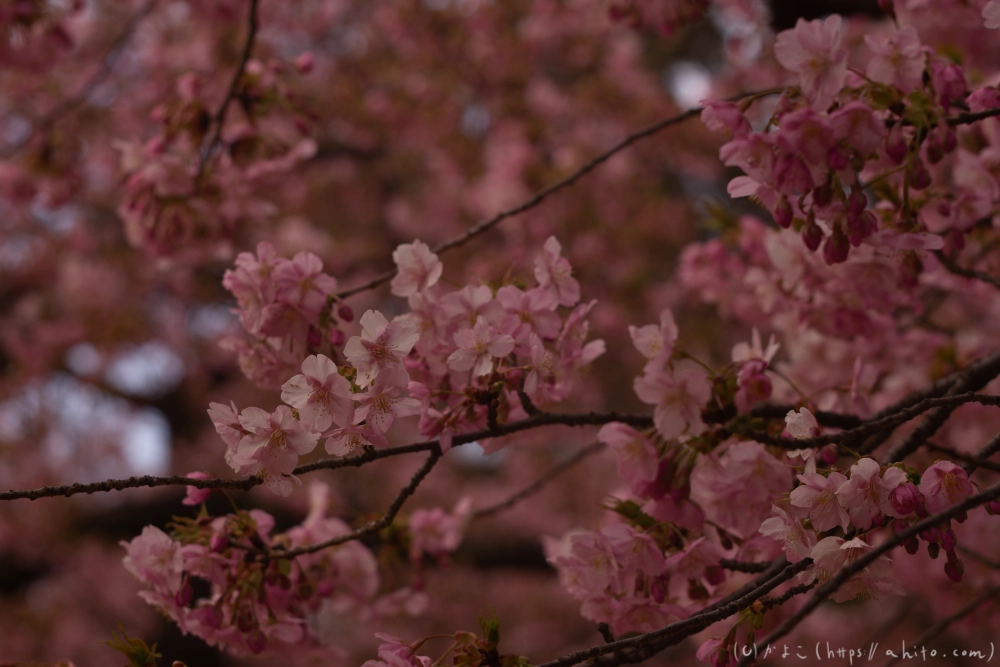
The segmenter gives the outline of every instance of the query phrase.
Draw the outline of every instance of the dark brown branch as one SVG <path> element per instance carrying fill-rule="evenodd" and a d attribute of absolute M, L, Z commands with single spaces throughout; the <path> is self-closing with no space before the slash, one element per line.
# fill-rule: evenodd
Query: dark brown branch
<path fill-rule="evenodd" d="M 1000 278 L 991 275 L 981 271 L 961 266 L 942 252 L 938 251 L 934 251 L 934 255 L 943 266 L 952 274 L 963 277 L 981 281 L 1000 289 Z"/>
<path fill-rule="evenodd" d="M 970 124 L 987 118 L 1000 116 L 1000 109 L 989 109 L 983 111 L 974 113 L 970 112 L 962 113 L 946 119 L 947 125 L 954 126 Z"/>
<path fill-rule="evenodd" d="M 370 521 L 361 527 L 351 532 L 317 544 L 297 548 L 286 551 L 272 550 L 269 556 L 273 559 L 290 559 L 298 556 L 315 552 L 377 533 L 391 524 L 405 502 L 415 491 L 419 485 L 434 467 L 441 455 L 438 451 L 433 451 L 427 458 L 424 463 L 414 474 L 410 481 L 403 487 L 382 516 L 376 520 Z"/>
<path fill-rule="evenodd" d="M 979 467 L 987 467 L 990 469 L 996 470 L 995 464 L 989 464 L 988 459 L 1000 450 L 1000 432 L 990 440 L 990 441 L 974 454 L 971 460 L 967 462 L 964 468 L 970 476 Z"/>
<path fill-rule="evenodd" d="M 505 219 L 518 215 L 535 207 L 553 194 L 575 183 L 611 157 L 644 138 L 654 135 L 665 129 L 700 115 L 702 108 L 695 108 L 663 120 L 631 134 L 604 152 L 593 158 L 571 174 L 544 188 L 522 203 L 497 213 L 491 217 L 478 222 L 461 235 L 440 244 L 433 248 L 433 252 L 440 254 L 446 251 L 463 245 L 474 238 L 488 231 Z M 396 269 L 391 269 L 363 284 L 343 291 L 336 295 L 336 299 L 343 299 L 358 293 L 372 289 L 392 279 L 397 273 Z M 734 101 L 746 98 L 781 93 L 782 89 L 740 94 L 727 99 Z"/>
<path fill-rule="evenodd" d="M 189 478 L 182 476 L 170 476 L 162 477 L 148 476 L 132 477 L 125 479 L 113 479 L 87 484 L 76 483 L 62 486 L 48 486 L 30 490 L 12 490 L 0 493 L 0 500 L 10 500 L 23 499 L 34 500 L 45 497 L 68 497 L 82 493 L 87 494 L 124 490 L 134 488 L 169 486 L 193 486 L 198 488 L 247 490 L 262 483 L 257 477 L 239 480 L 213 479 L 206 480 Z"/>
<path fill-rule="evenodd" d="M 799 439 L 775 437 L 765 433 L 754 432 L 740 433 L 762 443 L 792 449 L 819 447 L 829 444 L 847 444 L 860 441 L 885 429 L 898 426 L 932 408 L 937 408 L 925 422 L 942 410 L 951 410 L 960 405 L 967 403 L 979 403 L 985 405 L 1000 406 L 1000 396 L 982 394 L 969 392 L 955 395 L 924 399 L 894 414 L 878 419 L 865 422 L 859 427 L 832 434 L 825 434 L 810 438 Z"/>
<path fill-rule="evenodd" d="M 766 610 L 776 606 L 780 606 L 788 602 L 791 598 L 809 591 L 817 585 L 818 581 L 813 582 L 792 587 L 786 591 L 782 595 L 775 598 L 768 597 L 761 600 Z"/>
<path fill-rule="evenodd" d="M 811 564 L 812 559 L 805 559 L 793 565 L 786 565 L 782 559 L 776 563 L 780 566 L 776 575 L 771 567 L 766 574 L 768 578 L 762 582 L 740 590 L 743 594 L 719 606 L 714 606 L 700 613 L 651 632 L 634 637 L 585 649 L 537 666 L 542 667 L 566 667 L 610 653 L 622 652 L 606 661 L 592 663 L 604 667 L 627 662 L 637 662 L 648 657 L 636 652 L 655 644 L 658 651 L 742 610 Z M 763 576 L 754 581 L 760 581 Z"/>
<path fill-rule="evenodd" d="M 211 120 L 211 131 L 201 150 L 197 172 L 196 181 L 200 179 L 207 161 L 219 142 L 226 114 L 230 105 L 238 94 L 246 66 L 251 57 L 259 25 L 258 18 L 258 12 L 259 0 L 250 0 L 250 6 L 248 14 L 248 31 L 242 52 L 225 97 Z"/>
<path fill-rule="evenodd" d="M 957 460 L 964 461 L 966 471 L 971 474 L 971 470 L 981 467 L 996 472 L 1000 472 L 1000 464 L 994 463 L 986 460 L 981 461 L 977 460 L 977 455 L 964 453 L 953 448 L 930 442 L 924 444 L 929 450 L 943 454 Z"/>
<path fill-rule="evenodd" d="M 0 501 L 22 499 L 34 500 L 45 497 L 70 496 L 84 493 L 88 494 L 133 488 L 185 485 L 200 488 L 249 490 L 263 482 L 255 477 L 239 480 L 210 479 L 203 480 L 177 476 L 163 477 L 143 476 L 124 479 L 115 479 L 89 484 L 74 484 L 62 486 L 51 486 L 30 490 L 12 490 L 0 493 Z M 455 436 L 453 440 L 453 447 L 492 437 L 506 435 L 543 426 L 554 425 L 578 426 L 601 425 L 616 421 L 643 428 L 652 426 L 652 416 L 611 412 L 567 413 L 540 412 L 524 420 L 496 425 L 496 430 L 484 429 Z M 377 450 L 372 449 L 360 454 L 341 458 L 325 459 L 297 467 L 292 474 L 300 475 L 323 469 L 337 469 L 347 467 L 358 467 L 376 460 L 406 454 L 426 451 L 442 454 L 438 439 Z"/>
<path fill-rule="evenodd" d="M 944 523 L 973 508 L 1000 497 L 1000 484 L 996 484 L 979 493 L 972 496 L 946 510 L 922 520 L 911 526 L 894 534 L 876 547 L 850 564 L 842 568 L 832 577 L 816 589 L 814 593 L 796 613 L 780 625 L 757 645 L 766 647 L 785 636 L 851 577 L 870 565 L 879 557 L 924 531 Z M 740 660 L 739 667 L 745 667 L 752 657 Z"/>
<path fill-rule="evenodd" d="M 730 570 L 747 573 L 758 573 L 766 571 L 773 564 L 770 562 L 748 562 L 729 559 L 721 559 L 719 563 L 720 567 Z"/>
<path fill-rule="evenodd" d="M 985 602 L 996 596 L 1000 591 L 1000 586 L 995 586 L 988 589 L 964 607 L 947 617 L 939 621 L 933 626 L 923 635 L 913 643 L 916 646 L 922 646 L 937 637 L 949 627 L 952 623 L 969 615 Z M 886 663 L 885 667 L 889 667 L 897 663 L 902 657 L 897 657 Z"/>
<path fill-rule="evenodd" d="M 547 471 L 535 481 L 498 504 L 472 512 L 471 519 L 478 519 L 494 515 L 511 507 L 523 499 L 532 495 L 540 490 L 544 485 L 588 456 L 599 451 L 604 448 L 604 443 L 596 442 L 584 448 L 568 459 L 558 464 Z"/>

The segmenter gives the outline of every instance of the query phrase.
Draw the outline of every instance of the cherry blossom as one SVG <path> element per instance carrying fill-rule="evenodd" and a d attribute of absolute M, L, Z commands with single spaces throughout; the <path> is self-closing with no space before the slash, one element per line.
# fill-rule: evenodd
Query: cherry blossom
<path fill-rule="evenodd" d="M 363 388 L 371 384 L 378 374 L 385 369 L 402 369 L 402 359 L 410 352 L 420 335 L 410 322 L 397 318 L 390 323 L 379 311 L 368 310 L 361 318 L 362 336 L 351 336 L 343 350 L 347 360 L 358 370 L 357 385 Z"/>
<path fill-rule="evenodd" d="M 635 347 L 648 360 L 646 368 L 662 368 L 663 364 L 670 359 L 673 352 L 673 348 L 678 336 L 678 328 L 672 313 L 668 308 L 661 312 L 659 325 L 646 325 L 641 327 L 629 326 L 629 333 Z"/>
<path fill-rule="evenodd" d="M 775 56 L 784 68 L 799 75 L 802 91 L 815 110 L 822 110 L 828 108 L 843 85 L 847 75 L 847 50 L 840 47 L 842 18 L 836 14 L 825 19 L 809 21 L 799 18 L 795 28 L 778 33 L 774 46 Z"/>
<path fill-rule="evenodd" d="M 991 0 L 982 8 L 982 15 L 985 20 L 984 27 L 991 29 L 996 29 L 1000 28 L 1000 0 Z"/>
<path fill-rule="evenodd" d="M 255 407 L 245 408 L 240 415 L 240 424 L 249 432 L 240 441 L 234 452 L 227 454 L 227 462 L 240 474 L 261 476 L 269 489 L 281 495 L 288 495 L 292 490 L 290 476 L 298 462 L 299 456 L 311 452 L 316 445 L 320 435 L 302 429 L 288 406 L 279 406 L 272 414 Z"/>
<path fill-rule="evenodd" d="M 908 92 L 920 86 L 925 64 L 920 42 L 917 32 L 913 26 L 904 26 L 893 35 L 887 38 L 882 38 L 866 35 L 864 39 L 875 55 L 868 63 L 867 74 L 872 80 L 896 86 L 904 92 Z"/>
<path fill-rule="evenodd" d="M 938 461 L 927 469 L 921 477 L 919 489 L 924 498 L 927 511 L 931 513 L 937 513 L 961 501 L 975 492 L 965 470 L 961 466 L 949 461 Z"/>
<path fill-rule="evenodd" d="M 391 282 L 392 293 L 397 296 L 406 297 L 428 289 L 436 284 L 442 275 L 443 264 L 424 242 L 416 240 L 410 244 L 401 244 L 393 253 L 393 260 L 396 264 L 398 272 Z"/>
<path fill-rule="evenodd" d="M 507 356 L 514 348 L 514 338 L 508 334 L 502 334 L 489 324 L 481 315 L 477 320 L 475 326 L 470 329 L 462 329 L 455 333 L 454 339 L 458 349 L 448 357 L 447 362 L 450 368 L 458 371 L 471 370 L 474 377 L 489 374 L 493 369 L 493 358 L 501 358 Z"/>
<path fill-rule="evenodd" d="M 814 472 L 798 475 L 801 485 L 791 491 L 790 500 L 793 506 L 808 510 L 808 516 L 815 530 L 822 532 L 839 526 L 847 530 L 850 520 L 847 512 L 840 503 L 837 494 L 839 488 L 848 482 L 847 477 L 833 470 L 827 477 Z"/>
<path fill-rule="evenodd" d="M 814 531 L 805 529 L 799 520 L 791 516 L 783 509 L 776 505 L 772 507 L 775 516 L 767 519 L 761 523 L 759 532 L 783 544 L 786 556 L 790 562 L 797 562 L 803 558 L 810 557 L 813 550 L 816 545 L 816 535 Z"/>
<path fill-rule="evenodd" d="M 655 447 L 644 435 L 635 429 L 625 424 L 613 422 L 602 427 L 598 433 L 597 437 L 599 441 L 603 442 L 616 452 L 619 476 L 634 486 L 641 482 L 652 482 L 657 475 L 659 457 Z"/>
<path fill-rule="evenodd" d="M 669 371 L 647 369 L 643 376 L 636 378 L 634 382 L 634 390 L 639 399 L 645 403 L 655 406 L 654 421 L 659 432 L 665 438 L 674 438 L 686 432 L 696 435 L 703 430 L 704 424 L 701 415 L 701 410 L 708 402 L 711 397 L 711 387 L 704 371 L 692 362 L 682 361 Z"/>
<path fill-rule="evenodd" d="M 369 428 L 378 435 L 384 434 L 396 418 L 418 414 L 421 405 L 418 400 L 407 396 L 406 389 L 409 383 L 409 377 L 404 370 L 397 368 L 388 368 L 379 373 L 372 387 L 367 391 L 353 395 L 353 399 L 359 403 L 355 413 L 355 422 L 360 424 L 363 420 Z"/>
<path fill-rule="evenodd" d="M 820 430 L 819 425 L 814 415 L 806 408 L 801 408 L 797 411 L 793 410 L 788 412 L 785 418 L 786 426 L 789 433 L 793 438 L 802 439 L 811 438 L 819 435 Z"/>
<path fill-rule="evenodd" d="M 568 259 L 561 257 L 561 245 L 555 237 L 551 237 L 545 242 L 543 254 L 536 259 L 535 275 L 540 287 L 553 291 L 561 305 L 568 306 L 574 306 L 580 299 L 580 286 L 576 279 L 572 278 L 572 268 Z"/>
<path fill-rule="evenodd" d="M 339 374 L 336 364 L 324 355 L 311 355 L 302 362 L 302 374 L 295 376 L 283 385 L 281 397 L 284 402 L 298 410 L 302 424 L 308 430 L 319 432 L 326 430 L 333 422 L 342 427 L 348 426 L 353 422 L 354 412 L 350 383 Z"/>
<path fill-rule="evenodd" d="M 836 493 L 841 504 L 848 509 L 849 516 L 854 526 L 863 530 L 869 528 L 873 521 L 885 514 L 894 515 L 895 511 L 888 501 L 890 493 L 907 479 L 905 472 L 897 467 L 889 467 L 880 476 L 880 466 L 871 458 L 863 458 L 851 467 L 849 480 L 840 486 Z"/>

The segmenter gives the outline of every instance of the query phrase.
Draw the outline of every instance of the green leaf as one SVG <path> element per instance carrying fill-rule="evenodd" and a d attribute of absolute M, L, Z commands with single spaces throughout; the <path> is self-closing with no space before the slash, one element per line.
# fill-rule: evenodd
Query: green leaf
<path fill-rule="evenodd" d="M 483 636 L 487 650 L 495 650 L 499 642 L 500 638 L 499 629 L 500 623 L 495 610 L 491 608 L 492 613 L 492 617 L 488 618 L 484 616 L 480 617 L 479 622 L 483 632 Z"/>
<path fill-rule="evenodd" d="M 141 639 L 128 637 L 121 624 L 119 624 L 120 639 L 113 631 L 111 640 L 107 640 L 100 642 L 123 654 L 129 661 L 129 667 L 156 667 L 156 658 L 163 656 L 156 652 L 156 643 L 151 648 Z"/>

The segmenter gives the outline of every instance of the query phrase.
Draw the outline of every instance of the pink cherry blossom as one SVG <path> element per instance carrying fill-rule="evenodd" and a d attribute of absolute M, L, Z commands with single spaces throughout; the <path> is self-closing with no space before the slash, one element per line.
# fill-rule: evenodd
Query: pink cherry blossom
<path fill-rule="evenodd" d="M 435 508 L 427 510 L 421 509 L 414 511 L 410 518 L 409 525 L 411 536 L 409 555 L 411 562 L 419 563 L 424 554 L 440 559 L 455 551 L 460 544 L 465 527 L 471 515 L 471 498 L 463 497 L 456 505 L 452 512 L 448 513 L 440 508 Z"/>
<path fill-rule="evenodd" d="M 442 275 L 444 265 L 423 241 L 416 240 L 410 244 L 400 244 L 392 254 L 398 272 L 391 282 L 391 291 L 395 296 L 407 297 L 427 289 L 436 284 Z"/>
<path fill-rule="evenodd" d="M 180 543 L 174 541 L 160 529 L 153 526 L 146 526 L 140 535 L 129 542 L 120 542 L 128 550 L 123 562 L 128 571 L 142 581 L 164 592 L 172 594 L 180 589 L 184 562 Z"/>
<path fill-rule="evenodd" d="M 501 325 L 502 330 L 510 332 L 514 339 L 520 343 L 525 342 L 532 331 L 544 340 L 556 340 L 563 323 L 558 314 L 554 312 L 558 305 L 558 301 L 552 291 L 540 288 L 524 291 L 514 285 L 505 285 L 497 291 L 496 300 L 505 310 L 507 314 Z"/>
<path fill-rule="evenodd" d="M 701 120 L 709 130 L 716 132 L 727 130 L 735 137 L 744 136 L 750 133 L 751 127 L 748 121 L 736 105 L 731 102 L 720 100 L 701 100 L 702 107 Z"/>
<path fill-rule="evenodd" d="M 576 279 L 572 278 L 572 268 L 568 259 L 561 257 L 561 245 L 555 237 L 549 237 L 544 246 L 543 254 L 536 259 L 535 275 L 540 287 L 549 289 L 555 293 L 560 304 L 566 306 L 574 306 L 580 299 L 580 286 Z"/>
<path fill-rule="evenodd" d="M 889 467 L 880 477 L 880 468 L 877 462 L 869 458 L 863 458 L 851 467 L 849 481 L 845 482 L 837 491 L 838 500 L 848 511 L 851 521 L 855 527 L 864 530 L 869 528 L 874 520 L 884 514 L 894 516 L 895 512 L 888 500 L 891 491 L 906 481 L 906 473 L 897 467 Z"/>
<path fill-rule="evenodd" d="M 346 456 L 358 452 L 366 446 L 381 448 L 388 447 L 388 442 L 384 436 L 367 427 L 348 426 L 332 431 L 325 443 L 326 451 L 332 455 L 339 456 Z"/>
<path fill-rule="evenodd" d="M 347 360 L 358 370 L 357 385 L 362 388 L 368 386 L 380 372 L 386 369 L 402 369 L 402 360 L 410 351 L 419 338 L 419 333 L 412 322 L 399 318 L 395 319 L 390 323 L 379 311 L 369 310 L 361 317 L 362 335 L 349 338 L 344 350 Z"/>
<path fill-rule="evenodd" d="M 785 417 L 786 427 L 789 433 L 793 438 L 802 439 L 811 438 L 819 435 L 820 430 L 819 425 L 814 415 L 806 408 L 801 408 L 797 411 L 789 411 Z"/>
<path fill-rule="evenodd" d="M 801 522 L 777 505 L 772 505 L 772 512 L 778 516 L 772 516 L 761 523 L 759 532 L 783 544 L 785 553 L 789 562 L 796 562 L 810 555 L 816 543 L 816 533 L 812 530 L 805 529 Z"/>
<path fill-rule="evenodd" d="M 985 21 L 984 26 L 990 29 L 1000 29 L 1000 0 L 990 0 L 984 7 L 982 11 L 982 15 Z"/>
<path fill-rule="evenodd" d="M 287 404 L 297 409 L 303 426 L 311 431 L 322 432 L 335 423 L 342 428 L 348 426 L 353 422 L 355 406 L 351 396 L 351 387 L 349 382 L 339 374 L 336 364 L 324 355 L 311 355 L 301 363 L 302 374 L 294 376 L 282 386 L 281 398 Z"/>
<path fill-rule="evenodd" d="M 877 560 L 851 578 L 831 596 L 837 603 L 855 599 L 865 600 L 876 599 L 881 595 L 889 593 L 905 594 L 897 583 L 889 575 L 891 562 L 886 556 L 880 556 Z M 848 541 L 838 537 L 827 537 L 817 543 L 811 553 L 815 567 L 812 574 L 822 582 L 837 574 L 839 570 L 871 551 L 872 547 L 858 537 Z"/>
<path fill-rule="evenodd" d="M 408 397 L 406 389 L 409 383 L 409 377 L 404 370 L 397 368 L 389 368 L 379 373 L 370 391 L 356 394 L 352 398 L 360 404 L 355 413 L 355 423 L 364 422 L 378 435 L 384 434 L 391 426 L 395 418 L 419 414 L 420 404 L 417 399 Z"/>
<path fill-rule="evenodd" d="M 932 514 L 940 512 L 958 503 L 975 492 L 965 470 L 960 466 L 949 461 L 937 461 L 922 474 L 919 489 L 924 497 L 927 511 Z"/>
<path fill-rule="evenodd" d="M 233 403 L 229 406 L 212 402 L 208 413 L 218 433 L 231 450 L 235 450 L 241 440 L 247 433 L 246 429 L 240 424 L 238 411 Z"/>
<path fill-rule="evenodd" d="M 515 345 L 514 338 L 507 334 L 502 334 L 489 324 L 481 315 L 477 320 L 474 327 L 460 330 L 454 334 L 454 341 L 459 348 L 448 357 L 447 362 L 449 368 L 457 371 L 472 370 L 473 377 L 489 374 L 493 368 L 493 358 L 502 358 L 511 353 Z"/>
<path fill-rule="evenodd" d="M 815 110 L 824 110 L 830 106 L 846 80 L 847 74 L 847 50 L 840 47 L 842 18 L 836 14 L 822 20 L 807 21 L 799 17 L 795 28 L 778 33 L 774 47 L 775 57 L 786 70 L 799 74 L 802 92 Z"/>
<path fill-rule="evenodd" d="M 751 342 L 740 342 L 733 346 L 731 353 L 731 358 L 733 362 L 744 362 L 753 359 L 759 359 L 769 364 L 772 360 L 777 352 L 780 348 L 780 344 L 776 342 L 775 337 L 771 335 L 766 348 L 762 347 L 761 337 L 757 329 L 753 327 Z"/>
<path fill-rule="evenodd" d="M 603 426 L 597 434 L 598 439 L 616 452 L 619 476 L 634 486 L 641 482 L 652 482 L 657 476 L 659 460 L 658 452 L 651 442 L 640 432 L 628 425 L 616 422 L 612 422 Z"/>
<path fill-rule="evenodd" d="M 678 336 L 678 328 L 670 309 L 665 309 L 660 313 L 660 325 L 647 325 L 640 327 L 630 325 L 628 329 L 634 346 L 648 360 L 647 367 L 651 368 L 662 367 L 665 362 L 669 360 L 673 352 L 673 348 Z"/>
<path fill-rule="evenodd" d="M 850 522 L 848 514 L 837 498 L 837 491 L 847 480 L 846 475 L 833 471 L 826 477 L 813 471 L 797 476 L 802 484 L 791 492 L 790 501 L 793 506 L 808 510 L 808 516 L 815 530 L 822 532 L 838 526 L 847 529 Z"/>
<path fill-rule="evenodd" d="M 227 456 L 227 461 L 238 473 L 261 476 L 266 486 L 277 494 L 288 495 L 291 491 L 291 481 L 289 477 L 297 464 L 299 456 L 311 452 L 316 445 L 320 435 L 302 430 L 289 407 L 282 405 L 270 414 L 260 408 L 252 407 L 244 409 L 240 416 L 240 423 L 249 433 L 241 439 L 235 452 Z"/>
<path fill-rule="evenodd" d="M 636 394 L 642 402 L 655 406 L 654 421 L 657 429 L 664 438 L 671 439 L 685 433 L 698 434 L 705 428 L 700 411 L 710 400 L 712 391 L 705 371 L 694 363 L 685 360 L 675 365 L 673 369 L 668 371 L 647 369 L 644 375 L 635 379 L 634 388 Z"/>
<path fill-rule="evenodd" d="M 206 488 L 200 488 L 193 486 L 185 486 L 185 498 L 181 501 L 182 504 L 192 506 L 199 505 L 204 502 L 210 497 L 212 489 Z M 204 480 L 211 479 L 207 473 L 200 471 L 194 471 L 186 474 L 188 478 Z"/>
<path fill-rule="evenodd" d="M 304 314 L 316 315 L 326 304 L 327 298 L 337 292 L 337 280 L 323 272 L 323 264 L 319 257 L 309 252 L 298 252 L 292 260 L 281 262 L 274 271 L 274 280 L 276 287 L 276 299 L 298 307 Z"/>
<path fill-rule="evenodd" d="M 921 85 L 925 64 L 919 36 L 913 26 L 904 26 L 887 39 L 865 34 L 865 41 L 875 55 L 868 63 L 866 74 L 873 80 L 895 86 L 906 94 Z"/>

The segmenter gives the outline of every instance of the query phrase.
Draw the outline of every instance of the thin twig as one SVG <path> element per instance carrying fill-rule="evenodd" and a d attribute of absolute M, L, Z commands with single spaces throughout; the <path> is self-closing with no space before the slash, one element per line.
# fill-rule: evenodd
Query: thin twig
<path fill-rule="evenodd" d="M 210 133 L 200 152 L 199 162 L 195 181 L 200 179 L 208 159 L 218 143 L 229 106 L 235 98 L 239 90 L 246 66 L 251 57 L 258 28 L 258 10 L 259 0 L 250 0 L 250 6 L 248 14 L 248 32 L 238 64 L 232 78 L 226 95 L 216 113 L 212 116 Z"/>
<path fill-rule="evenodd" d="M 766 571 L 773 564 L 770 562 L 749 562 L 730 559 L 720 559 L 719 566 L 725 569 L 735 571 L 747 573 L 758 573 Z"/>
<path fill-rule="evenodd" d="M 974 454 L 971 460 L 967 462 L 963 469 L 970 475 L 979 467 L 986 467 L 992 470 L 996 470 L 995 464 L 990 464 L 987 460 L 1000 450 L 1000 431 L 990 441 Z"/>
<path fill-rule="evenodd" d="M 599 451 L 604 448 L 604 443 L 595 442 L 582 449 L 566 460 L 551 468 L 531 484 L 512 495 L 500 503 L 473 512 L 470 518 L 474 520 L 490 516 L 510 508 L 517 503 L 539 491 L 544 485 L 588 456 Z"/>
<path fill-rule="evenodd" d="M 850 578 L 872 564 L 879 557 L 924 531 L 944 523 L 973 508 L 1000 497 L 1000 482 L 977 494 L 969 497 L 948 509 L 924 519 L 905 529 L 895 533 L 870 551 L 848 565 L 844 566 L 832 577 L 816 589 L 813 594 L 796 613 L 787 619 L 757 645 L 763 647 L 773 644 L 786 635 L 800 623 L 825 600 Z M 739 667 L 744 667 L 752 660 L 752 656 L 740 660 Z"/>
<path fill-rule="evenodd" d="M 938 249 L 934 254 L 940 263 L 951 273 L 960 276 L 981 281 L 1000 289 L 1000 278 L 991 275 L 981 271 L 961 266 Z"/>
<path fill-rule="evenodd" d="M 573 184 L 614 155 L 642 139 L 654 135 L 667 128 L 700 115 L 702 108 L 695 108 L 663 120 L 631 134 L 604 152 L 596 156 L 572 173 L 539 191 L 522 203 L 497 213 L 491 217 L 477 222 L 464 233 L 433 248 L 433 252 L 438 254 L 463 245 L 474 238 L 490 230 L 504 219 L 515 216 L 537 206 L 553 194 Z M 363 284 L 343 291 L 337 294 L 337 299 L 343 299 L 358 293 L 372 289 L 392 279 L 397 273 L 396 269 L 391 269 Z M 736 101 L 747 97 L 781 93 L 783 88 L 749 93 L 743 93 L 726 99 L 730 101 Z"/>
<path fill-rule="evenodd" d="M 795 564 L 782 567 L 777 574 L 772 574 L 764 583 L 754 586 L 740 597 L 733 599 L 727 603 L 650 632 L 630 638 L 581 650 L 555 660 L 540 664 L 536 667 L 566 667 L 607 654 L 628 649 L 640 649 L 657 640 L 672 640 L 676 642 L 740 611 L 768 593 L 811 564 L 812 559 L 804 559 Z M 615 657 L 619 660 L 630 656 Z M 601 665 L 616 663 L 610 662 Z"/>
<path fill-rule="evenodd" d="M 762 599 L 761 601 L 765 608 L 769 609 L 776 606 L 781 606 L 797 595 L 805 593 L 809 591 L 817 585 L 818 581 L 813 582 L 792 587 L 776 598 L 768 597 Z"/>
<path fill-rule="evenodd" d="M 864 422 L 861 426 L 832 434 L 824 434 L 810 438 L 801 439 L 776 437 L 763 433 L 753 431 L 740 434 L 754 439 L 765 444 L 791 449 L 820 447 L 829 444 L 846 444 L 863 439 L 887 428 L 898 426 L 918 416 L 929 409 L 936 408 L 932 416 L 940 410 L 949 410 L 966 403 L 978 403 L 991 406 L 1000 406 L 1000 396 L 967 392 L 961 394 L 925 399 L 884 418 Z"/>
<path fill-rule="evenodd" d="M 163 477 L 143 476 L 124 479 L 112 479 L 90 484 L 74 484 L 62 486 L 48 486 L 30 490 L 12 490 L 0 493 L 0 501 L 22 499 L 33 500 L 46 497 L 70 496 L 84 493 L 88 494 L 133 488 L 185 485 L 199 488 L 248 490 L 262 483 L 258 476 L 240 480 L 210 479 L 205 480 L 176 476 Z M 616 421 L 639 427 L 648 427 L 652 425 L 652 416 L 612 412 L 566 413 L 540 412 L 526 419 L 497 425 L 496 430 L 484 429 L 454 436 L 453 447 L 500 435 L 506 435 L 543 426 L 556 425 L 577 426 L 600 425 Z M 376 450 L 371 449 L 357 455 L 340 458 L 324 459 L 297 467 L 292 474 L 301 475 L 323 469 L 337 469 L 347 467 L 358 467 L 376 460 L 406 454 L 426 451 L 441 454 L 439 439 Z"/>
<path fill-rule="evenodd" d="M 977 454 L 970 454 L 962 452 L 950 447 L 934 443 L 928 441 L 924 444 L 929 450 L 943 454 L 966 463 L 965 468 L 969 475 L 974 470 L 980 467 L 995 472 L 1000 472 L 1000 464 L 983 460 L 981 461 L 977 459 Z"/>
<path fill-rule="evenodd" d="M 937 637 L 943 632 L 953 623 L 969 615 L 985 602 L 996 596 L 1000 591 L 1000 586 L 995 586 L 988 589 L 964 607 L 947 617 L 939 621 L 933 626 L 923 635 L 912 644 L 916 646 L 922 646 Z M 898 662 L 902 656 L 898 656 L 888 662 L 884 667 L 890 667 Z"/>
<path fill-rule="evenodd" d="M 298 556 L 316 552 L 327 548 L 362 538 L 380 531 L 390 525 L 407 499 L 412 495 L 423 480 L 442 456 L 438 451 L 432 451 L 424 463 L 414 474 L 410 481 L 403 487 L 382 516 L 376 520 L 370 521 L 361 527 L 351 532 L 320 543 L 283 551 L 277 549 L 271 550 L 271 559 L 290 559 Z"/>

